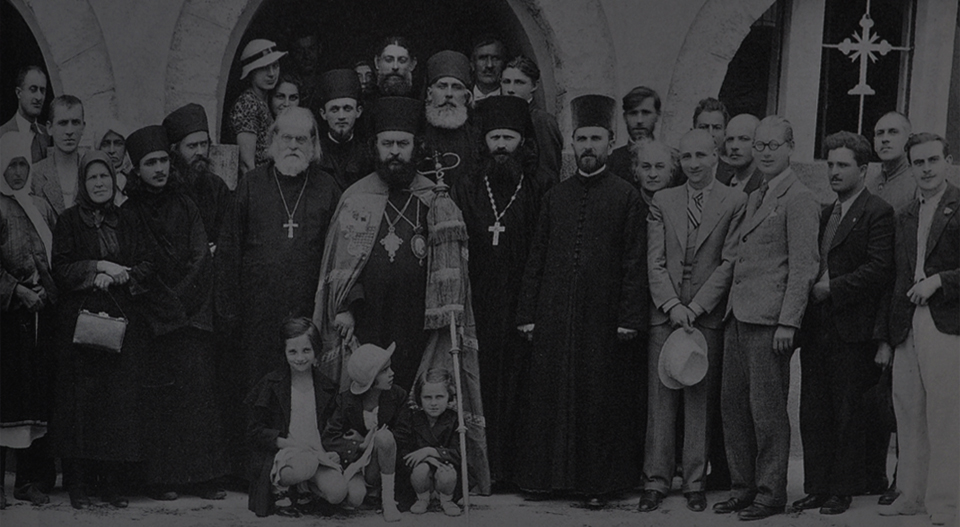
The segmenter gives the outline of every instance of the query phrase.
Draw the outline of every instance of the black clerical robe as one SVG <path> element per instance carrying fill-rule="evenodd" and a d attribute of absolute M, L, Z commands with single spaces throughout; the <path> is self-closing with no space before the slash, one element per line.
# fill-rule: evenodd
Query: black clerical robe
<path fill-rule="evenodd" d="M 529 346 L 516 329 L 517 304 L 523 273 L 537 221 L 541 193 L 535 170 L 528 170 L 521 180 L 519 174 L 508 177 L 487 169 L 458 180 L 453 190 L 453 197 L 463 213 L 469 236 L 470 265 L 469 272 L 480 353 L 480 373 L 492 480 L 497 481 L 511 481 L 516 447 L 516 427 L 518 423 L 518 389 L 524 382 L 529 359 Z M 484 179 L 489 179 L 498 213 L 504 213 L 497 222 Z M 497 234 L 496 245 L 491 227 L 506 229 Z"/>
<path fill-rule="evenodd" d="M 575 491 L 592 495 L 631 488 L 638 483 L 641 439 L 639 417 L 642 398 L 642 364 L 645 359 L 632 341 L 618 342 L 617 327 L 641 331 L 635 338 L 644 339 L 646 294 L 645 233 L 640 194 L 631 185 L 606 169 L 590 178 L 578 174 L 560 183 L 546 193 L 523 281 L 517 321 L 521 325 L 535 323 L 529 382 L 524 385 L 524 416 L 519 427 L 521 451 L 517 461 L 517 482 L 522 489 Z"/>
<path fill-rule="evenodd" d="M 325 236 L 340 194 L 332 177 L 314 164 L 304 173 L 291 177 L 278 174 L 271 163 L 249 172 L 239 183 L 233 204 L 221 232 L 221 238 L 216 255 L 218 259 L 218 311 L 240 332 L 239 352 L 231 366 L 240 368 L 241 400 L 248 390 L 264 375 L 286 364 L 279 330 L 284 319 L 291 316 L 312 316 L 313 298 L 319 274 Z"/>
<path fill-rule="evenodd" d="M 474 120 L 468 120 L 463 126 L 454 130 L 443 129 L 427 124 L 424 133 L 424 140 L 425 152 L 429 158 L 435 152 L 442 154 L 453 153 L 459 156 L 459 166 L 444 171 L 444 179 L 447 184 L 453 187 L 457 179 L 468 176 L 476 171 L 479 165 L 480 132 Z M 421 170 L 433 170 L 432 158 L 424 161 L 417 167 Z M 454 158 L 448 155 L 443 161 L 445 166 L 452 164 Z M 436 181 L 436 176 L 430 173 L 429 178 Z"/>
<path fill-rule="evenodd" d="M 216 245 L 219 240 L 220 229 L 230 205 L 231 195 L 229 188 L 222 178 L 212 172 L 205 171 L 200 173 L 184 172 L 182 176 L 182 189 L 194 202 L 198 207 L 208 242 Z"/>
<path fill-rule="evenodd" d="M 321 145 L 323 156 L 320 165 L 322 169 L 333 176 L 341 192 L 363 177 L 373 172 L 375 165 L 371 149 L 368 144 L 355 135 L 351 139 L 339 142 L 330 137 L 329 133 L 324 133 L 321 137 Z"/>

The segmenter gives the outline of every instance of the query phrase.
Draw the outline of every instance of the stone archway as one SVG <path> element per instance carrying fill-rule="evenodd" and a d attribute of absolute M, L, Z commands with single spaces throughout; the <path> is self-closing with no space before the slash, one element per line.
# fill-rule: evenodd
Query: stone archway
<path fill-rule="evenodd" d="M 526 34 L 531 49 L 524 51 L 533 54 L 541 69 L 546 108 L 557 113 L 561 128 L 569 136 L 569 118 L 566 108 L 569 97 L 596 90 L 598 86 L 616 86 L 615 54 L 610 31 L 599 0 L 580 1 L 570 0 L 504 0 Z M 224 101 L 231 66 L 246 29 L 264 0 L 247 0 L 235 2 L 213 3 L 203 0 L 185 0 L 174 30 L 166 73 L 164 111 L 168 112 L 188 102 L 196 102 L 204 106 L 209 116 L 213 116 L 211 129 L 216 136 L 221 129 Z"/>
<path fill-rule="evenodd" d="M 688 29 L 673 71 L 661 118 L 661 137 L 669 144 L 676 144 L 683 132 L 690 128 L 694 109 L 700 99 L 718 93 L 725 77 L 728 65 L 748 33 L 752 25 L 776 0 L 740 0 L 736 3 L 725 0 L 707 0 Z"/>
<path fill-rule="evenodd" d="M 107 48 L 99 21 L 87 0 L 77 0 L 70 2 L 51 2 L 43 0 L 9 0 L 31 28 L 48 65 L 51 85 L 55 93 L 69 93 L 82 99 L 86 116 L 115 116 L 117 107 L 114 76 Z M 57 35 L 56 39 L 47 39 L 45 35 Z"/>

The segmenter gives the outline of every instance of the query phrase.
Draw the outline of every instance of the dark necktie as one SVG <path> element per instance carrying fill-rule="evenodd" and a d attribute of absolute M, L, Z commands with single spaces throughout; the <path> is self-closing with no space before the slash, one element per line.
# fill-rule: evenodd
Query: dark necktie
<path fill-rule="evenodd" d="M 822 276 L 827 271 L 827 267 L 828 254 L 838 229 L 841 218 L 841 206 L 838 201 L 834 206 L 830 217 L 828 220 L 820 248 L 820 271 L 818 276 Z"/>
<path fill-rule="evenodd" d="M 765 181 L 753 192 L 757 192 L 757 198 L 754 210 L 754 212 L 759 209 L 762 205 L 765 197 L 766 192 L 768 191 L 769 187 L 768 183 Z"/>
<path fill-rule="evenodd" d="M 42 134 L 36 122 L 32 122 L 30 128 L 34 135 L 31 144 L 31 150 L 32 162 L 35 163 L 41 160 L 45 157 L 45 152 L 44 143 L 46 139 L 46 136 Z"/>

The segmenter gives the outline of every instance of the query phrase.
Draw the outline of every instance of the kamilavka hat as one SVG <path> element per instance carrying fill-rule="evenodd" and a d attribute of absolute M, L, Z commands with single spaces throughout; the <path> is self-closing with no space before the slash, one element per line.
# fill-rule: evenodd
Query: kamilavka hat
<path fill-rule="evenodd" d="M 503 129 L 513 130 L 525 136 L 530 127 L 529 105 L 525 100 L 513 96 L 499 95 L 489 97 L 479 102 L 477 106 L 477 110 L 481 124 L 481 130 L 484 135 L 492 130 Z"/>
<path fill-rule="evenodd" d="M 205 132 L 209 132 L 208 120 L 204 108 L 200 105 L 193 102 L 179 108 L 171 113 L 163 120 L 162 124 L 166 131 L 168 140 L 172 143 L 178 143 L 190 134 L 201 131 Z"/>
<path fill-rule="evenodd" d="M 471 86 L 470 62 L 466 55 L 452 50 L 445 50 L 437 53 L 430 57 L 427 62 L 427 85 L 430 86 L 439 79 L 445 77 L 452 77 L 458 79 L 466 86 Z"/>
<path fill-rule="evenodd" d="M 585 127 L 603 127 L 612 132 L 615 128 L 615 113 L 616 101 L 612 98 L 607 96 L 591 94 L 577 97 L 571 101 L 571 112 L 574 130 Z"/>
<path fill-rule="evenodd" d="M 159 125 L 152 125 L 138 129 L 130 134 L 126 139 L 126 144 L 127 152 L 133 165 L 137 168 L 141 159 L 148 154 L 158 151 L 168 152 L 170 144 L 164 127 Z"/>
<path fill-rule="evenodd" d="M 326 104 L 328 101 L 341 98 L 352 98 L 359 101 L 361 96 L 361 86 L 357 75 L 355 71 L 348 69 L 335 69 L 323 73 L 320 79 L 320 83 L 321 104 Z"/>
<path fill-rule="evenodd" d="M 391 97 L 380 97 L 377 102 L 377 109 L 375 113 L 375 133 L 387 131 L 404 131 L 416 135 L 419 131 L 423 110 L 423 103 L 417 100 L 405 97 Z"/>

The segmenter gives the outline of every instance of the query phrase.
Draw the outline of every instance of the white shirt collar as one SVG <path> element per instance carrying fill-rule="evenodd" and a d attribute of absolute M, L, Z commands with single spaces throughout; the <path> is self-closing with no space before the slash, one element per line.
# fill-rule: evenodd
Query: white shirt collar
<path fill-rule="evenodd" d="M 945 192 L 947 185 L 943 185 L 943 187 L 938 193 L 933 196 L 929 198 L 924 198 L 920 192 L 919 187 L 917 190 L 917 194 L 921 207 L 930 207 L 935 209 L 938 205 Z"/>
<path fill-rule="evenodd" d="M 852 206 L 852 205 L 864 191 L 866 187 L 863 187 L 855 194 L 845 201 L 840 201 L 841 211 L 841 219 L 846 215 Z"/>
<path fill-rule="evenodd" d="M 597 170 L 591 173 L 587 173 L 582 170 L 583 169 L 578 169 L 578 174 L 584 177 L 589 178 L 594 176 L 605 170 L 606 166 L 607 165 L 603 165 Z"/>
<path fill-rule="evenodd" d="M 23 117 L 19 110 L 15 113 L 15 116 L 19 131 L 22 133 L 29 134 L 31 141 L 34 134 L 31 128 L 32 123 L 28 121 L 25 117 Z"/>
<path fill-rule="evenodd" d="M 501 95 L 501 89 L 500 87 L 490 92 L 485 94 L 480 91 L 479 86 L 475 85 L 473 88 L 473 102 L 475 103 L 484 99 L 492 96 Z"/>

